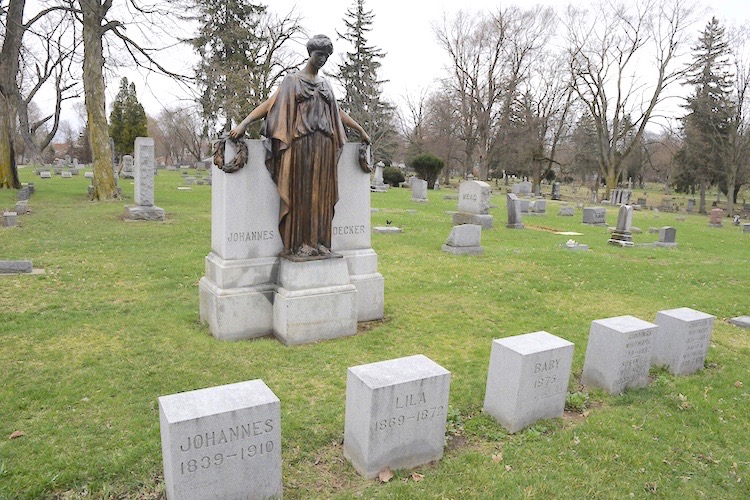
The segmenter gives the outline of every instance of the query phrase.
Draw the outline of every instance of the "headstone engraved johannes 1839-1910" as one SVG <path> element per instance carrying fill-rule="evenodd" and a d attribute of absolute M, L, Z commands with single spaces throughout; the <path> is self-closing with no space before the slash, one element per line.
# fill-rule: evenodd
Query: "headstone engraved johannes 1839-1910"
<path fill-rule="evenodd" d="M 711 315 L 690 308 L 685 307 L 675 309 L 659 311 L 654 322 L 659 327 L 656 335 L 652 357 L 652 364 L 659 366 L 668 366 L 670 372 L 677 375 L 687 375 L 698 371 L 703 368 L 709 345 L 715 317 Z"/>
<path fill-rule="evenodd" d="M 399 469 L 415 467 L 441 458 L 443 454 L 449 395 L 450 372 L 423 355 L 417 355 L 352 367 L 347 372 L 345 419 L 344 455 L 364 478 L 374 478 L 386 468 Z"/>
<path fill-rule="evenodd" d="M 539 420 L 544 419 L 562 417 L 564 409 L 573 355 L 574 344 L 546 332 L 537 332 L 494 340 L 492 344 L 484 403 L 484 410 L 510 432 L 514 433 Z"/>
<path fill-rule="evenodd" d="M 249 498 L 255 499 L 278 498 L 282 497 L 282 475 L 280 401 L 261 379 L 159 397 L 160 426 L 166 494 L 169 500 Z"/>
<path fill-rule="evenodd" d="M 618 394 L 629 388 L 638 388 L 647 386 L 652 353 L 658 326 L 632 316 L 621 316 L 593 321 L 591 325 L 581 380 L 583 384 L 600 388 L 612 394 Z"/>

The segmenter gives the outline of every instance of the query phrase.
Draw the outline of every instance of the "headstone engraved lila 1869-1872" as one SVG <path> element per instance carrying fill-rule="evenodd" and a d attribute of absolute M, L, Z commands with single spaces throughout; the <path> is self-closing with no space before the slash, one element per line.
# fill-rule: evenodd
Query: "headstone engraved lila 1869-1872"
<path fill-rule="evenodd" d="M 593 321 L 591 325 L 581 380 L 583 384 L 600 388 L 611 394 L 618 394 L 629 388 L 639 388 L 647 386 L 652 354 L 658 326 L 632 316 L 621 316 Z"/>
<path fill-rule="evenodd" d="M 374 478 L 387 467 L 393 470 L 415 467 L 439 459 L 443 456 L 449 394 L 450 372 L 423 355 L 417 355 L 352 367 L 347 372 L 345 419 L 344 455 L 364 478 Z"/>
<path fill-rule="evenodd" d="M 492 344 L 484 402 L 484 410 L 510 432 L 514 433 L 539 420 L 562 417 L 564 409 L 573 356 L 574 344 L 546 332 L 537 332 L 494 340 Z"/>
<path fill-rule="evenodd" d="M 458 205 L 458 211 L 453 214 L 453 225 L 468 224 L 480 225 L 482 229 L 490 229 L 493 225 L 493 216 L 489 214 L 491 189 L 488 183 L 481 181 L 471 181 L 463 181 L 459 186 Z"/>
<path fill-rule="evenodd" d="M 280 498 L 282 494 L 281 427 L 280 412 L 280 401 L 261 379 L 159 397 L 160 426 L 166 494 L 169 500 L 190 500 L 224 498 Z"/>
<path fill-rule="evenodd" d="M 667 366 L 670 372 L 677 375 L 687 375 L 703 369 L 710 342 L 715 316 L 689 308 L 684 307 L 675 309 L 658 311 L 654 323 L 659 326 L 655 341 L 654 350 L 652 354 L 652 364 L 658 366 Z"/>

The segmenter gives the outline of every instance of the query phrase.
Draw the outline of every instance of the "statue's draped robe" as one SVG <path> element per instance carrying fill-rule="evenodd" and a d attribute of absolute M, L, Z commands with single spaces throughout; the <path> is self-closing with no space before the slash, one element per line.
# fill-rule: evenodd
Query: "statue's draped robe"
<path fill-rule="evenodd" d="M 335 205 L 338 199 L 337 184 L 337 163 L 346 136 L 332 88 L 326 80 L 314 81 L 307 75 L 297 72 L 286 77 L 277 92 L 275 101 L 268 112 L 264 124 L 267 151 L 266 164 L 278 189 L 280 197 L 280 216 L 279 229 L 284 245 L 284 254 L 296 254 L 304 244 L 316 250 L 322 245 L 327 249 L 331 248 L 332 222 Z"/>

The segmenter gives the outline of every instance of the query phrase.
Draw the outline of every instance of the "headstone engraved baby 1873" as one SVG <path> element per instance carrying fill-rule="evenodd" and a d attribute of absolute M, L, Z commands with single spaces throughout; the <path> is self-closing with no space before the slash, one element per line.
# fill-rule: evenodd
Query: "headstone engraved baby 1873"
<path fill-rule="evenodd" d="M 415 467 L 441 458 L 443 454 L 449 395 L 450 372 L 423 355 L 416 355 L 407 357 L 352 367 L 347 372 L 345 419 L 344 455 L 364 478 L 373 479 L 387 467 L 393 470 Z"/>
<path fill-rule="evenodd" d="M 675 309 L 659 311 L 654 322 L 658 327 L 652 358 L 652 364 L 659 366 L 668 366 L 671 373 L 678 375 L 687 375 L 698 371 L 703 368 L 710 342 L 715 316 L 689 308 L 684 307 Z"/>
<path fill-rule="evenodd" d="M 475 224 L 480 226 L 484 229 L 490 229 L 493 225 L 493 216 L 489 214 L 491 189 L 489 184 L 484 181 L 463 181 L 459 186 L 458 211 L 453 214 L 453 225 L 468 224 Z"/>
<path fill-rule="evenodd" d="M 629 388 L 647 387 L 653 347 L 659 326 L 631 316 L 621 316 L 593 321 L 591 325 L 581 380 L 583 384 L 600 388 L 612 394 L 618 394 Z"/>
<path fill-rule="evenodd" d="M 494 340 L 492 344 L 483 410 L 494 418 L 510 432 L 514 433 L 539 420 L 562 417 L 564 409 L 575 344 L 545 332 L 537 332 Z"/>
<path fill-rule="evenodd" d="M 261 379 L 159 397 L 160 426 L 166 494 L 169 500 L 232 498 L 282 498 L 282 486 L 280 401 Z"/>

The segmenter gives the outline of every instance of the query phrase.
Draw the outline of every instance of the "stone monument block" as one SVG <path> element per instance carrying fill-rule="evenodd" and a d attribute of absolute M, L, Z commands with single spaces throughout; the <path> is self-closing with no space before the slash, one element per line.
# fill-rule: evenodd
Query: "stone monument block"
<path fill-rule="evenodd" d="M 427 194 L 428 184 L 426 180 L 416 178 L 412 178 L 411 181 L 412 197 L 412 201 L 421 202 L 428 202 Z"/>
<path fill-rule="evenodd" d="M 261 379 L 159 397 L 160 426 L 166 496 L 171 500 L 250 498 L 282 498 L 282 475 L 280 401 Z"/>
<path fill-rule="evenodd" d="M 397 359 L 350 367 L 347 372 L 344 449 L 344 455 L 361 475 L 369 479 L 377 477 L 378 473 L 388 467 L 393 470 L 415 467 L 439 459 L 443 456 L 450 381 L 450 372 L 423 355 L 416 355 Z"/>
<path fill-rule="evenodd" d="M 0 260 L 0 274 L 11 274 L 28 273 L 32 273 L 33 270 L 32 261 L 28 260 Z"/>
<path fill-rule="evenodd" d="M 575 214 L 575 208 L 573 207 L 568 206 L 564 206 L 559 208 L 558 216 L 574 216 Z"/>
<path fill-rule="evenodd" d="M 481 235 L 482 227 L 475 224 L 463 224 L 454 226 L 446 242 L 442 247 L 442 251 L 454 254 L 470 254 L 474 255 L 483 253 L 481 245 Z"/>
<path fill-rule="evenodd" d="M 537 199 L 532 201 L 530 207 L 530 212 L 536 214 L 546 214 L 546 200 L 542 199 Z"/>
<path fill-rule="evenodd" d="M 606 209 L 602 207 L 584 207 L 583 210 L 583 217 L 582 221 L 584 224 L 601 225 L 606 225 Z"/>
<path fill-rule="evenodd" d="M 43 179 L 48 179 L 52 178 L 51 172 L 48 170 L 40 172 L 40 178 Z"/>
<path fill-rule="evenodd" d="M 508 222 L 506 226 L 507 228 L 520 229 L 524 228 L 522 220 L 520 201 L 515 194 L 509 193 L 511 194 L 507 194 L 507 202 Z"/>
<path fill-rule="evenodd" d="M 530 204 L 531 204 L 530 200 L 526 199 L 519 199 L 518 201 L 520 208 L 521 213 L 529 213 L 530 209 Z"/>
<path fill-rule="evenodd" d="M 154 177 L 155 171 L 154 148 L 154 139 L 149 137 L 136 137 L 135 142 L 135 168 L 133 172 L 134 184 L 134 196 L 135 206 L 127 206 L 125 210 L 125 218 L 130 220 L 165 221 L 165 214 L 163 209 L 154 205 Z M 124 163 L 126 157 L 122 157 Z"/>
<path fill-rule="evenodd" d="M 16 224 L 17 216 L 17 212 L 13 211 L 4 211 L 2 215 L 2 222 L 4 227 L 14 227 Z"/>
<path fill-rule="evenodd" d="M 481 181 L 471 181 L 463 181 L 459 186 L 458 205 L 458 212 L 453 214 L 453 221 L 454 225 L 467 224 L 474 224 L 479 225 L 484 229 L 490 229 L 493 225 L 493 216 L 489 215 L 491 187 L 488 183 Z"/>
<path fill-rule="evenodd" d="M 668 247 L 672 247 L 677 246 L 676 237 L 676 228 L 669 226 L 664 226 L 659 229 L 658 234 L 659 234 L 658 239 L 657 246 Z"/>
<path fill-rule="evenodd" d="M 750 316 L 740 316 L 729 319 L 728 322 L 733 325 L 742 328 L 750 328 Z"/>
<path fill-rule="evenodd" d="M 512 186 L 512 194 L 527 194 L 525 195 L 531 194 L 532 190 L 532 183 L 527 181 L 517 183 Z"/>
<path fill-rule="evenodd" d="M 609 244 L 625 247 L 633 247 L 632 234 L 632 222 L 633 210 L 632 206 L 626 205 L 621 205 L 618 212 L 618 219 L 616 227 L 608 241 Z"/>
<path fill-rule="evenodd" d="M 714 227 L 723 227 L 722 219 L 723 217 L 723 210 L 717 207 L 712 209 L 710 213 L 709 226 Z"/>
<path fill-rule="evenodd" d="M 746 233 L 750 233 L 750 223 L 744 223 L 742 224 L 743 232 Z"/>
<path fill-rule="evenodd" d="M 545 332 L 541 331 L 532 333 L 494 340 L 492 344 L 484 403 L 484 410 L 510 432 L 514 433 L 539 420 L 562 417 L 564 409 L 575 344 Z"/>
<path fill-rule="evenodd" d="M 616 317 L 592 321 L 581 380 L 583 384 L 600 388 L 612 394 L 618 394 L 629 388 L 638 388 L 647 386 L 653 348 L 659 326 L 631 316 Z"/>
<path fill-rule="evenodd" d="M 658 327 L 652 355 L 652 364 L 659 366 L 668 366 L 670 372 L 676 375 L 687 375 L 698 371 L 703 368 L 709 345 L 715 317 L 711 315 L 689 308 L 684 307 L 675 309 L 659 311 L 654 322 Z"/>
<path fill-rule="evenodd" d="M 121 159 L 121 167 L 120 171 L 119 176 L 123 178 L 130 179 L 134 178 L 134 159 L 132 155 L 124 155 Z"/>

